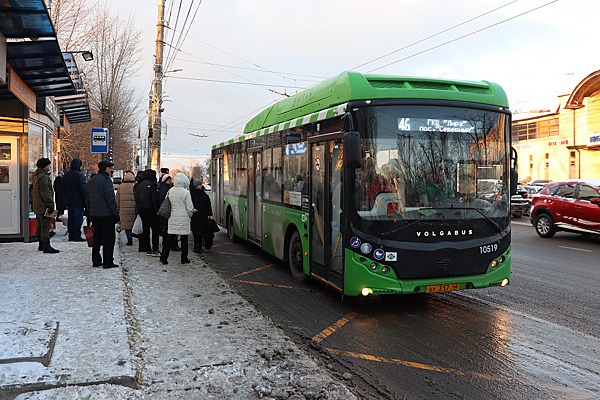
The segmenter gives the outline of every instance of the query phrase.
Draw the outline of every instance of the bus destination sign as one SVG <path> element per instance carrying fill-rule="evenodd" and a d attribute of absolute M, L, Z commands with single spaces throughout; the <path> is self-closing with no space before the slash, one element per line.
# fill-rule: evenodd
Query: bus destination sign
<path fill-rule="evenodd" d="M 419 118 L 403 117 L 398 118 L 398 130 L 403 131 L 439 132 L 456 133 L 474 133 L 475 128 L 471 122 L 466 120 L 454 119 Z"/>

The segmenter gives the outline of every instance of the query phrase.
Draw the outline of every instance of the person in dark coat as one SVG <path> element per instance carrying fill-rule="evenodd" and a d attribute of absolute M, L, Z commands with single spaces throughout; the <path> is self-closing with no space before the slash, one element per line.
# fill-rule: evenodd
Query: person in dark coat
<path fill-rule="evenodd" d="M 94 267 L 102 266 L 104 269 L 120 267 L 114 261 L 113 257 L 114 253 L 114 246 L 116 239 L 115 224 L 120 221 L 120 213 L 116 201 L 113 183 L 111 176 L 114 170 L 114 163 L 104 160 L 98 163 L 98 173 L 91 178 L 87 186 L 87 208 L 94 232 L 92 252 L 92 262 Z M 100 253 L 100 247 L 104 248 L 101 257 Z"/>
<path fill-rule="evenodd" d="M 55 198 L 55 202 L 58 218 L 59 218 L 63 215 L 66 208 L 66 196 L 64 191 L 63 176 L 63 172 L 60 172 L 56 177 L 53 184 Z"/>
<path fill-rule="evenodd" d="M 139 252 L 147 252 L 148 255 L 156 256 L 160 257 L 159 244 L 159 217 L 157 212 L 160 205 L 158 197 L 158 192 L 156 174 L 155 170 L 149 169 L 144 171 L 144 180 L 134 186 L 135 199 L 138 212 L 142 220 L 143 228 L 143 232 L 139 240 Z M 152 242 L 150 242 L 150 233 L 152 236 Z"/>
<path fill-rule="evenodd" d="M 199 254 L 203 254 L 202 241 L 203 237 L 207 234 L 207 227 L 208 217 L 212 215 L 212 210 L 210 198 L 205 191 L 202 180 L 200 179 L 192 179 L 190 187 L 190 192 L 192 199 L 193 206 L 198 211 L 193 214 L 191 222 L 191 226 L 194 239 L 194 246 L 193 251 Z"/>
<path fill-rule="evenodd" d="M 85 241 L 81 236 L 81 227 L 83 222 L 86 200 L 87 188 L 86 179 L 83 173 L 80 172 L 82 164 L 81 159 L 75 158 L 71 161 L 70 170 L 63 176 L 63 184 L 68 216 L 68 221 L 67 226 L 69 237 L 69 241 Z"/>
<path fill-rule="evenodd" d="M 138 171 L 136 175 L 135 176 L 135 182 L 136 184 L 142 182 L 144 179 L 144 171 Z"/>
<path fill-rule="evenodd" d="M 50 244 L 50 238 L 49 234 L 51 222 L 51 218 L 45 215 L 52 214 L 55 210 L 54 195 L 52 183 L 49 174 L 51 166 L 51 161 L 47 158 L 40 158 L 36 164 L 37 168 L 33 177 L 32 204 L 33 211 L 36 215 L 37 222 L 36 233 L 39 243 L 38 250 L 48 253 L 59 253 L 59 250 L 52 248 Z"/>

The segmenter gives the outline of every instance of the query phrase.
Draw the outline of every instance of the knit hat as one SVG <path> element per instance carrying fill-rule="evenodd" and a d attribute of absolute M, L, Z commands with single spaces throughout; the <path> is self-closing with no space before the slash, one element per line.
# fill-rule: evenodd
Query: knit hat
<path fill-rule="evenodd" d="M 192 183 L 193 187 L 197 188 L 198 186 L 203 185 L 203 184 L 202 180 L 198 179 L 193 179 Z"/>
<path fill-rule="evenodd" d="M 163 183 L 170 179 L 172 179 L 170 175 L 164 175 L 161 179 L 161 180 Z"/>
<path fill-rule="evenodd" d="M 99 172 L 103 172 L 107 169 L 106 168 L 114 166 L 114 162 L 113 164 L 112 162 L 105 160 L 98 162 L 98 166 Z"/>
<path fill-rule="evenodd" d="M 36 162 L 36 166 L 39 168 L 44 168 L 52 163 L 51 162 L 48 158 L 41 158 Z"/>

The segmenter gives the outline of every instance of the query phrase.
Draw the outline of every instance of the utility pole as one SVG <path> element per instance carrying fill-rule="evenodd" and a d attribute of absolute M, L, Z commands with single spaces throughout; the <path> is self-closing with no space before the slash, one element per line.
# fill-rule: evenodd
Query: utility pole
<path fill-rule="evenodd" d="M 149 158 L 148 163 L 153 170 L 158 171 L 160 167 L 161 137 L 162 92 L 163 66 L 164 11 L 165 5 L 165 0 L 158 0 L 157 38 L 156 41 L 156 59 L 154 67 L 154 72 L 152 104 L 152 112 L 149 116 L 149 126 L 151 126 L 151 130 L 149 133 L 149 142 L 151 149 L 148 153 Z"/>

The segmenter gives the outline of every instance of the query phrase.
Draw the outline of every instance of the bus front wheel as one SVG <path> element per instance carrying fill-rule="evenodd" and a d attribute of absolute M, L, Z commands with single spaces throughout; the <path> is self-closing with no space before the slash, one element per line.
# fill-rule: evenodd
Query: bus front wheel
<path fill-rule="evenodd" d="M 299 233 L 296 230 L 292 235 L 289 242 L 288 251 L 288 262 L 291 274 L 296 281 L 301 282 L 305 282 L 308 277 L 303 270 L 303 256 L 302 245 Z"/>
<path fill-rule="evenodd" d="M 229 213 L 227 220 L 227 233 L 228 237 L 232 242 L 236 242 L 236 237 L 234 231 L 234 223 L 232 213 Z"/>

